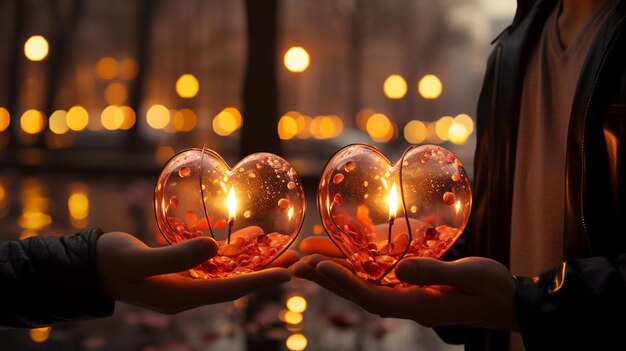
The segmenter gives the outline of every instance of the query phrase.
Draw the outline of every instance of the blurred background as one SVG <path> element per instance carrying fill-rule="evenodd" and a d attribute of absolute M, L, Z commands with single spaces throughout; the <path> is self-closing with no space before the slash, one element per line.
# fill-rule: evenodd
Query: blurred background
<path fill-rule="evenodd" d="M 515 8 L 515 1 L 479 0 L 263 0 L 1 0 L 0 7 L 0 240 L 19 240 L 34 236 L 59 236 L 90 227 L 132 233 L 151 246 L 167 245 L 156 226 L 152 204 L 155 181 L 167 160 L 182 149 L 206 146 L 220 153 L 232 167 L 243 155 L 266 150 L 283 156 L 297 169 L 305 187 L 309 209 L 295 247 L 304 236 L 325 235 L 315 204 L 316 183 L 327 160 L 337 149 L 352 143 L 375 144 L 393 161 L 411 144 L 438 143 L 456 153 L 472 177 L 475 107 L 491 42 L 511 21 Z M 112 318 L 36 329 L 0 331 L 0 350 L 460 350 L 458 346 L 446 345 L 430 330 L 411 322 L 374 316 L 310 283 L 297 279 L 279 288 L 259 292 L 232 302 L 203 307 L 173 316 L 162 315 L 119 303 Z"/>

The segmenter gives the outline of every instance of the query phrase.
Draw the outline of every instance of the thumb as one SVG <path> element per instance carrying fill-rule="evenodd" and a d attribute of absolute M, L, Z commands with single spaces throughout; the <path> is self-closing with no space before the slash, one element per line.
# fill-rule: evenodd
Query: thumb
<path fill-rule="evenodd" d="M 168 246 L 143 250 L 142 254 L 137 259 L 141 268 L 139 273 L 144 277 L 155 275 L 182 272 L 201 264 L 216 255 L 218 251 L 217 243 L 212 238 L 206 237 L 199 237 Z"/>
<path fill-rule="evenodd" d="M 469 291 L 476 290 L 477 286 L 477 273 L 481 274 L 476 270 L 480 267 L 467 260 L 462 260 L 451 262 L 442 261 L 430 258 L 410 258 L 399 261 L 396 271 L 397 278 L 404 282 L 416 285 L 448 285 L 464 291 Z"/>

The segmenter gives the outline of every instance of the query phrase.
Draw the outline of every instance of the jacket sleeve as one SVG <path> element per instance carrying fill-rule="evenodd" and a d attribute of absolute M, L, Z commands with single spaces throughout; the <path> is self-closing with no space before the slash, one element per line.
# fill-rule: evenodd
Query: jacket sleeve
<path fill-rule="evenodd" d="M 76 320 L 95 319 L 112 315 L 114 308 L 114 300 L 103 296 L 99 284 L 96 255 L 96 241 L 103 232 L 99 229 L 90 229 L 71 235 L 45 238 L 35 237 L 20 241 L 0 242 L 0 328 L 25 328 L 45 326 Z"/>
<path fill-rule="evenodd" d="M 623 343 L 626 324 L 626 253 L 616 258 L 596 257 L 580 259 L 564 262 L 561 266 L 544 272 L 534 278 L 517 278 L 517 305 L 518 321 L 526 349 L 580 349 L 585 345 L 592 345 L 592 349 L 602 349 L 600 345 L 607 345 L 612 348 Z"/>

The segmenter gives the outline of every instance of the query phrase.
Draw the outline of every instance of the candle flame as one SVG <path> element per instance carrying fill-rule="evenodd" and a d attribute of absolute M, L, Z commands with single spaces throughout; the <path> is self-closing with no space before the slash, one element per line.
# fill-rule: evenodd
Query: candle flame
<path fill-rule="evenodd" d="M 396 214 L 398 202 L 398 196 L 395 183 L 393 183 L 388 196 L 387 201 L 389 208 L 389 220 L 395 219 L 396 218 Z"/>
<path fill-rule="evenodd" d="M 234 187 L 231 187 L 226 203 L 228 210 L 228 220 L 231 221 L 235 219 L 236 215 L 237 202 Z"/>

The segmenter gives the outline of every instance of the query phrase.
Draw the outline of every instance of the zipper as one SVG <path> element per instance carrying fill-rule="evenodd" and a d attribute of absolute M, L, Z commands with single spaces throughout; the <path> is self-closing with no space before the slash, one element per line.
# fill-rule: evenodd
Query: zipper
<path fill-rule="evenodd" d="M 585 218 L 584 192 L 586 161 L 585 150 L 587 117 L 588 117 L 595 90 L 596 92 L 597 83 L 605 65 L 609 53 L 612 49 L 615 43 L 615 39 L 616 35 L 620 30 L 623 20 L 618 25 L 618 27 L 611 36 L 609 47 L 604 51 L 600 66 L 595 76 L 587 103 L 583 119 L 581 134 L 581 182 L 580 186 L 581 222 L 586 243 L 590 254 L 593 254 L 591 243 L 589 237 L 587 225 Z"/>

